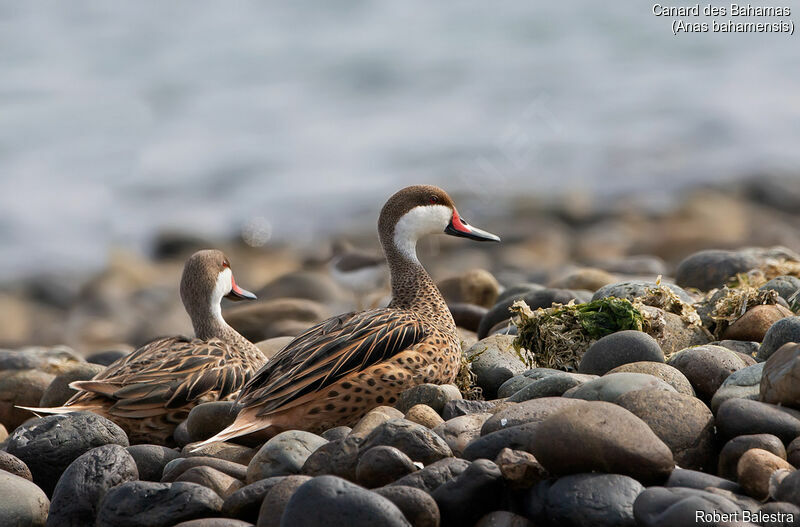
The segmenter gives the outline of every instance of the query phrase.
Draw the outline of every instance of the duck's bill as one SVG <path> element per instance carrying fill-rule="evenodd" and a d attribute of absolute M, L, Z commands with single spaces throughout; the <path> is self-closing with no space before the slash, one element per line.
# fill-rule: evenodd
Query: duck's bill
<path fill-rule="evenodd" d="M 231 300 L 237 301 L 244 300 L 254 300 L 258 298 L 255 294 L 240 287 L 232 279 L 232 288 L 230 293 L 225 297 Z"/>
<path fill-rule="evenodd" d="M 464 219 L 459 217 L 458 213 L 454 211 L 452 219 L 446 228 L 444 232 L 449 235 L 468 238 L 479 241 L 487 241 L 500 242 L 501 240 L 498 236 L 468 224 Z"/>

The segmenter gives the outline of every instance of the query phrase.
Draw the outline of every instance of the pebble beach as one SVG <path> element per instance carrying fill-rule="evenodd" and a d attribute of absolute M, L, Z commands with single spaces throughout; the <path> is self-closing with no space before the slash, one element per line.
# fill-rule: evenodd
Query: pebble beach
<path fill-rule="evenodd" d="M 364 251 L 380 252 L 373 221 L 301 247 L 279 240 L 254 245 L 247 237 L 209 238 L 187 230 L 157 233 L 145 253 L 112 248 L 103 270 L 40 273 L 0 284 L 0 515 L 0 525 L 218 527 L 336 525 L 437 527 L 795 525 L 800 521 L 800 226 L 800 179 L 759 175 L 742 181 L 691 187 L 666 204 L 645 194 L 599 200 L 573 193 L 549 199 L 523 192 L 489 217 L 460 207 L 459 212 L 502 238 L 500 244 L 480 245 L 440 235 L 420 240 L 418 255 L 445 298 L 461 337 L 462 365 L 454 385 L 422 384 L 403 391 L 393 404 L 375 407 L 352 423 L 316 433 L 290 429 L 266 440 L 248 436 L 195 448 L 231 423 L 236 414 L 234 401 L 197 404 L 167 443 L 133 443 L 118 424 L 89 411 L 39 416 L 18 407 L 56 407 L 76 393 L 68 383 L 91 379 L 111 364 L 157 336 L 193 333 L 177 290 L 183 264 L 194 251 L 213 247 L 226 251 L 239 284 L 257 295 L 257 302 L 223 304 L 224 319 L 270 358 L 305 329 L 338 313 L 389 303 L 388 282 L 356 295 L 331 274 L 331 249 L 336 240 L 345 240 Z"/>

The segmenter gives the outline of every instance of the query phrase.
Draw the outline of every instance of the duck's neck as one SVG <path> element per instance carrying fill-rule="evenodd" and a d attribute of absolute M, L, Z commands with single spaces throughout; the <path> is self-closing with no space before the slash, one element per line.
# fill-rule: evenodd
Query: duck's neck
<path fill-rule="evenodd" d="M 192 321 L 196 337 L 202 340 L 208 340 L 216 338 L 243 350 L 258 350 L 253 344 L 229 325 L 227 323 L 222 316 L 220 305 L 213 306 L 188 310 Z"/>
<path fill-rule="evenodd" d="M 446 303 L 439 290 L 418 259 L 416 253 L 416 242 L 410 242 L 399 248 L 393 239 L 382 239 L 383 248 L 390 268 L 392 292 L 392 300 L 388 307 L 412 310 L 429 319 L 445 325 L 455 330 L 455 325 Z"/>

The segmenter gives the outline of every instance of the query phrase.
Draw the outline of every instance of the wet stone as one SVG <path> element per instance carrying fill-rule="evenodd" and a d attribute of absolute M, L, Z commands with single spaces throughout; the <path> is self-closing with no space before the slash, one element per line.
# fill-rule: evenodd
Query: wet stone
<path fill-rule="evenodd" d="M 124 483 L 109 490 L 105 495 L 100 504 L 96 522 L 96 527 L 138 527 L 144 525 L 151 527 L 169 527 L 179 522 L 219 515 L 223 501 L 218 495 L 211 490 L 198 484 L 181 482 L 165 483 L 134 481 Z"/>

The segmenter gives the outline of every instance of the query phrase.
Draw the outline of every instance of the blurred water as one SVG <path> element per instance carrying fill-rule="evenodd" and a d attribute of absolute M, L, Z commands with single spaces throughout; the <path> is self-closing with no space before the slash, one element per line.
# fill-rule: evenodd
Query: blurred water
<path fill-rule="evenodd" d="M 671 35 L 668 19 L 654 17 L 643 1 L 491 2 L 472 0 L 445 3 L 340 1 L 330 2 L 110 2 L 106 1 L 32 2 L 1 0 L 0 5 L 0 276 L 102 264 L 110 244 L 140 246 L 159 228 L 168 226 L 221 235 L 253 220 L 279 238 L 306 242 L 354 217 L 374 218 L 383 199 L 400 185 L 429 181 L 473 196 L 474 208 L 500 208 L 504 197 L 523 191 L 544 194 L 578 188 L 607 194 L 634 189 L 665 193 L 693 182 L 738 178 L 756 171 L 796 171 L 800 157 L 800 49 L 795 38 L 782 35 Z"/>

